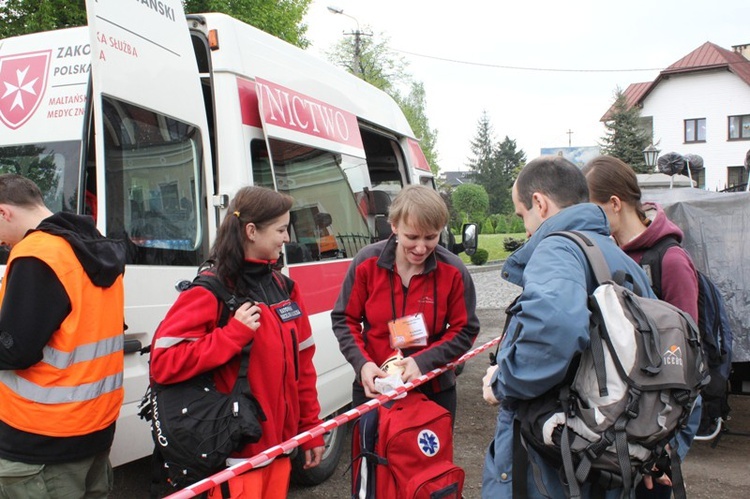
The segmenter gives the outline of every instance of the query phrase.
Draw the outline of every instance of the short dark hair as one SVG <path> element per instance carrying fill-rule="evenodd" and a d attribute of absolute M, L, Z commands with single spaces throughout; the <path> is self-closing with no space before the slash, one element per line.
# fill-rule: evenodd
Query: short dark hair
<path fill-rule="evenodd" d="M 588 201 L 589 195 L 586 179 L 577 166 L 563 157 L 549 155 L 551 156 L 541 156 L 528 163 L 521 171 L 516 181 L 516 188 L 519 201 L 529 210 L 532 206 L 532 197 L 535 192 L 541 193 L 551 198 L 560 209 Z"/>
<path fill-rule="evenodd" d="M 40 189 L 33 181 L 21 175 L 10 173 L 5 174 L 0 174 L 0 203 L 5 204 L 9 204 L 22 207 L 28 207 L 44 206 L 44 200 Z"/>

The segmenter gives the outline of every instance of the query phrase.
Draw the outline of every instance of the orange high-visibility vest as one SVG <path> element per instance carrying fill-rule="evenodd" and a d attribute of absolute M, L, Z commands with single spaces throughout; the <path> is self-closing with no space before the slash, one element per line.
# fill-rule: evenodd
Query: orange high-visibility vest
<path fill-rule="evenodd" d="M 17 429 L 31 433 L 55 437 L 65 437 L 85 435 L 107 428 L 117 419 L 123 400 L 123 355 L 124 296 L 121 274 L 109 288 L 99 288 L 92 283 L 70 245 L 63 238 L 38 231 L 29 234 L 12 249 L 0 291 L 0 307 L 5 293 L 8 273 L 15 259 L 23 257 L 34 257 L 46 263 L 54 272 L 66 291 L 71 303 L 71 310 L 44 348 L 42 361 L 26 369 L 0 371 L 0 420 Z M 39 313 L 44 314 L 44 303 L 39 303 Z M 0 309 L 0 313 L 13 313 L 12 310 Z"/>

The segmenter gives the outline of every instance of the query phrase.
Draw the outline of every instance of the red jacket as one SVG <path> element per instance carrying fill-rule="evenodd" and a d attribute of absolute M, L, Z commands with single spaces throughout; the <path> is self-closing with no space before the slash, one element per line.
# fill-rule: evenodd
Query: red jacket
<path fill-rule="evenodd" d="M 458 358 L 470 349 L 479 331 L 479 322 L 475 312 L 476 298 L 474 285 L 468 270 L 458 257 L 441 246 L 426 260 L 424 273 L 412 277 L 407 290 L 395 269 L 396 237 L 367 246 L 357 254 L 349 268 L 339 296 L 331 315 L 334 330 L 343 354 L 353 367 L 358 378 L 364 364 L 370 360 L 379 366 L 393 353 L 390 343 L 388 321 L 419 312 L 423 314 L 429 335 L 428 346 L 404 352 L 413 358 L 423 374 Z M 435 392 L 455 386 L 455 373 L 451 370 L 435 380 L 431 386 Z"/>
<path fill-rule="evenodd" d="M 662 278 L 661 282 L 662 294 L 659 298 L 677 307 L 690 315 L 698 323 L 698 286 L 696 269 L 688 253 L 681 247 L 675 246 L 667 250 L 662 261 Z M 643 207 L 651 221 L 646 230 L 634 239 L 622 245 L 621 249 L 637 262 L 640 263 L 644 252 L 658 243 L 662 238 L 671 236 L 679 242 L 683 240 L 684 235 L 681 229 L 668 219 L 661 207 L 652 203 L 644 203 Z"/>
<path fill-rule="evenodd" d="M 181 293 L 156 332 L 152 343 L 150 373 L 155 382 L 165 384 L 180 382 L 213 369 L 215 383 L 220 391 L 228 393 L 232 390 L 239 370 L 239 354 L 244 345 L 253 340 L 248 369 L 248 378 L 251 390 L 263 409 L 267 419 L 261 423 L 263 434 L 259 442 L 247 445 L 236 457 L 250 457 L 315 426 L 320 423 L 316 386 L 316 372 L 312 361 L 315 350 L 310 324 L 297 287 L 293 281 L 277 274 L 284 282 L 279 282 L 266 263 L 246 262 L 243 274 L 240 278 L 252 282 L 254 291 L 250 296 L 259 303 L 261 310 L 260 327 L 256 332 L 232 317 L 224 327 L 217 327 L 221 308 L 215 295 L 203 287 L 195 286 Z M 282 321 L 277 309 L 291 303 L 297 305 L 302 314 Z M 323 444 L 323 437 L 318 437 L 303 445 L 303 451 Z"/>

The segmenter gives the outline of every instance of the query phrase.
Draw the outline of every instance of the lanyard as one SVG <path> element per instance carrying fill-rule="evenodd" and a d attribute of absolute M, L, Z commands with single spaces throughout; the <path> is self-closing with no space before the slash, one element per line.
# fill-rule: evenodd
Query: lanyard
<path fill-rule="evenodd" d="M 436 334 L 437 320 L 437 311 L 438 307 L 437 300 L 438 295 L 437 282 L 437 267 L 430 273 L 433 278 L 433 324 L 431 332 L 433 336 Z M 398 318 L 397 315 L 395 297 L 395 289 L 394 276 L 395 272 L 392 270 L 389 275 L 391 291 L 392 317 L 394 321 Z M 404 294 L 404 310 L 406 307 L 406 302 L 408 290 L 408 286 Z M 424 306 L 424 302 L 422 302 L 420 306 L 420 313 Z M 426 286 L 426 281 L 422 287 Z"/>

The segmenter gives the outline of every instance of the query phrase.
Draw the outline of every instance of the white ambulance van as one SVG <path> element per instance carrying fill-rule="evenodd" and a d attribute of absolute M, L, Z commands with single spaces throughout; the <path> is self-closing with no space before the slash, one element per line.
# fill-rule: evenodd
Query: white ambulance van
<path fill-rule="evenodd" d="M 322 417 L 330 417 L 350 405 L 353 371 L 341 355 L 331 328 L 330 313 L 351 258 L 364 246 L 387 235 L 386 213 L 392 195 L 408 183 L 434 183 L 430 169 L 405 118 L 396 103 L 383 92 L 308 53 L 223 14 L 184 15 L 180 0 L 141 1 L 100 0 L 87 2 L 89 26 L 0 40 L 0 173 L 16 172 L 34 180 L 42 189 L 51 210 L 91 214 L 103 234 L 127 239 L 130 248 L 125 276 L 126 322 L 125 396 L 112 452 L 114 466 L 149 455 L 153 447 L 147 423 L 137 417 L 137 407 L 148 383 L 148 357 L 140 354 L 177 295 L 174 283 L 194 277 L 197 267 L 208 258 L 208 251 L 231 197 L 242 186 L 253 184 L 277 189 L 294 197 L 284 271 L 299 284 L 310 314 L 317 349 L 315 358 Z M 342 431 L 329 433 L 324 464 L 316 469 L 294 473 L 301 482 L 318 483 L 332 474 L 342 450 Z"/>

